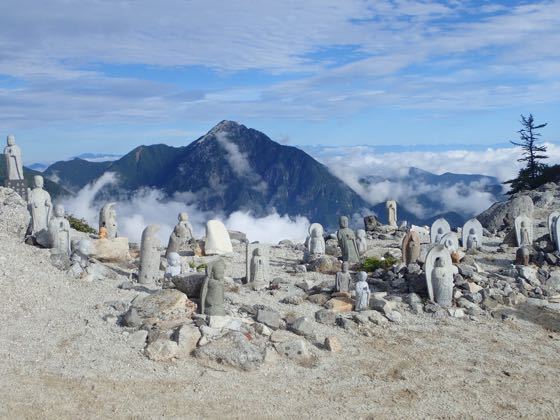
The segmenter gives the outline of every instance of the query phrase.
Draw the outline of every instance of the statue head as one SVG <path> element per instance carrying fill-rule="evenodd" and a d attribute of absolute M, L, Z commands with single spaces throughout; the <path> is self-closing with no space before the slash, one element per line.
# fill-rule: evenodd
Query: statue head
<path fill-rule="evenodd" d="M 262 249 L 259 247 L 258 246 L 255 250 L 255 255 L 258 256 L 262 256 Z"/>
<path fill-rule="evenodd" d="M 347 273 L 349 270 L 349 263 L 347 262 L 343 262 L 342 265 L 342 272 Z"/>
<path fill-rule="evenodd" d="M 364 239 L 366 238 L 366 234 L 365 230 L 361 229 L 358 229 L 357 232 L 357 237 L 360 238 Z"/>
<path fill-rule="evenodd" d="M 435 267 L 443 267 L 443 261 L 442 259 L 438 257 L 435 261 L 434 264 Z"/>
<path fill-rule="evenodd" d="M 348 226 L 349 222 L 348 221 L 348 217 L 346 216 L 341 216 L 339 220 L 339 224 L 340 228 L 344 229 L 349 227 Z"/>
<path fill-rule="evenodd" d="M 469 234 L 472 235 L 476 234 L 475 233 L 475 229 L 473 228 L 472 228 L 469 230 Z"/>
<path fill-rule="evenodd" d="M 56 204 L 54 207 L 54 215 L 57 217 L 64 217 L 65 213 L 65 209 L 63 205 L 59 204 Z"/>
<path fill-rule="evenodd" d="M 180 266 L 181 262 L 181 258 L 179 254 L 175 252 L 170 252 L 167 258 L 168 265 L 175 267 Z"/>
<path fill-rule="evenodd" d="M 358 281 L 367 281 L 367 273 L 363 271 L 359 271 L 357 275 Z"/>
<path fill-rule="evenodd" d="M 319 233 L 319 229 L 317 228 L 313 228 L 311 232 L 311 236 L 315 238 L 318 238 L 320 236 Z"/>
<path fill-rule="evenodd" d="M 441 227 L 439 227 L 437 231 L 438 234 L 443 234 L 443 228 Z"/>
<path fill-rule="evenodd" d="M 180 212 L 178 216 L 178 221 L 180 222 L 184 222 L 188 221 L 189 217 L 187 213 L 185 212 Z"/>
<path fill-rule="evenodd" d="M 44 186 L 44 180 L 42 176 L 38 175 L 37 174 L 34 178 L 34 184 L 36 188 L 41 188 L 41 190 Z"/>
<path fill-rule="evenodd" d="M 208 275 L 212 278 L 219 280 L 223 280 L 225 276 L 225 263 L 222 259 L 218 259 L 216 262 L 211 265 L 211 268 L 209 274 L 207 270 Z"/>
<path fill-rule="evenodd" d="M 8 135 L 7 140 L 7 145 L 10 146 L 14 146 L 15 144 L 15 137 L 12 135 Z"/>
<path fill-rule="evenodd" d="M 520 225 L 521 228 L 525 228 L 526 226 L 525 221 L 522 221 Z"/>
<path fill-rule="evenodd" d="M 92 250 L 92 242 L 88 239 L 82 239 L 78 242 L 77 247 L 77 251 L 81 254 L 85 256 L 89 256 L 91 254 Z"/>

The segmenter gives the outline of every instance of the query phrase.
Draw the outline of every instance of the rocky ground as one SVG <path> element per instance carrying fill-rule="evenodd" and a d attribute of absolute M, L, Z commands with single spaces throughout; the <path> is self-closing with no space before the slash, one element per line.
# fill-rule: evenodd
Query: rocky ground
<path fill-rule="evenodd" d="M 507 235 L 507 226 L 484 240 L 483 251 L 466 255 L 457 270 L 454 310 L 449 311 L 427 302 L 422 287 L 422 265 L 382 269 L 370 274 L 373 310 L 363 313 L 345 312 L 344 304 L 328 305 L 333 274 L 302 271 L 303 247 L 286 243 L 271 248 L 272 289 L 253 292 L 240 282 L 245 273 L 245 245 L 236 243 L 234 256 L 228 257 L 227 319 L 207 322 L 193 313 L 185 295 L 173 289 L 145 288 L 133 283 L 127 274 L 129 267 L 111 267 L 101 279 L 77 279 L 51 265 L 50 251 L 23 244 L 26 216 L 18 199 L 4 190 L 0 191 L 0 325 L 1 389 L 0 416 L 8 418 L 87 418 L 111 417 L 263 418 L 308 417 L 491 418 L 520 417 L 557 418 L 560 411 L 558 376 L 560 372 L 560 312 L 556 303 L 559 277 L 548 243 L 537 242 L 531 267 L 514 267 L 515 248 L 502 245 Z M 551 187 L 533 195 L 536 238 L 544 236 L 543 222 L 559 200 L 557 190 Z M 389 252 L 397 254 L 401 233 L 379 233 L 370 240 L 370 254 L 380 257 Z M 164 305 L 146 302 L 165 293 Z M 198 265 L 206 258 L 184 257 Z M 329 260 L 315 268 L 329 271 Z"/>

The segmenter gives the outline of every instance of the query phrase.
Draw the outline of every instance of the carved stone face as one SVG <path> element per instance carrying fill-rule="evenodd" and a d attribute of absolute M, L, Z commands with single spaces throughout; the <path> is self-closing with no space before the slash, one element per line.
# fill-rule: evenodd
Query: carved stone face
<path fill-rule="evenodd" d="M 57 217 L 64 217 L 65 213 L 64 205 L 58 204 L 54 206 L 54 215 Z"/>
<path fill-rule="evenodd" d="M 469 231 L 470 236 L 471 235 L 474 235 L 475 233 L 474 227 L 473 229 L 472 227 Z"/>
<path fill-rule="evenodd" d="M 9 135 L 7 138 L 7 145 L 10 146 L 14 146 L 15 144 L 15 137 L 13 135 Z"/>
<path fill-rule="evenodd" d="M 184 212 L 183 212 L 179 214 L 178 218 L 179 222 L 184 222 L 188 221 L 188 214 Z"/>
<path fill-rule="evenodd" d="M 441 258 L 437 258 L 435 261 L 434 266 L 437 267 L 443 267 L 443 260 L 442 262 Z"/>
<path fill-rule="evenodd" d="M 342 271 L 345 273 L 347 273 L 349 269 L 349 265 L 348 262 L 343 262 L 342 267 Z"/>
<path fill-rule="evenodd" d="M 340 228 L 344 229 L 347 228 L 348 228 L 348 218 L 346 216 L 342 216 L 341 218 L 340 216 L 339 222 Z"/>
<path fill-rule="evenodd" d="M 261 248 L 256 248 L 255 253 L 256 256 L 262 256 L 262 252 Z"/>
<path fill-rule="evenodd" d="M 360 271 L 357 276 L 359 281 L 366 281 L 367 279 L 367 273 L 362 271 Z"/>
<path fill-rule="evenodd" d="M 34 183 L 36 188 L 43 188 L 44 184 L 44 181 L 42 176 L 35 176 L 34 179 Z"/>
<path fill-rule="evenodd" d="M 221 260 L 217 261 L 212 267 L 212 276 L 214 279 L 223 280 L 225 275 L 225 263 Z"/>

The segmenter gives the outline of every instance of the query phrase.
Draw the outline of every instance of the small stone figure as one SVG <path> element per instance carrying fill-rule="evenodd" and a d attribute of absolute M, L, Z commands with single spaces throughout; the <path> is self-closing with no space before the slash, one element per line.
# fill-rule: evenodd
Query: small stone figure
<path fill-rule="evenodd" d="M 474 249 L 478 249 L 482 246 L 483 228 L 480 222 L 476 218 L 472 218 L 465 223 L 462 229 L 462 244 L 467 250 Z"/>
<path fill-rule="evenodd" d="M 364 217 L 364 225 L 366 232 L 373 232 L 380 224 L 376 216 L 372 215 Z"/>
<path fill-rule="evenodd" d="M 100 238 L 102 237 L 102 233 L 103 227 L 106 232 L 105 238 L 110 239 L 115 239 L 118 234 L 118 228 L 116 211 L 115 207 L 116 203 L 106 203 L 100 211 L 99 220 L 99 228 Z"/>
<path fill-rule="evenodd" d="M 248 245 L 248 258 L 250 258 L 248 277 L 247 276 L 250 287 L 254 290 L 260 290 L 266 288 L 270 284 L 269 273 L 269 262 L 268 257 L 263 254 L 265 254 L 264 250 L 261 246 L 251 247 Z M 249 249 L 253 249 L 251 253 Z"/>
<path fill-rule="evenodd" d="M 22 157 L 21 150 L 15 142 L 15 138 L 12 134 L 7 137 L 7 145 L 4 150 L 4 153 L 6 161 L 6 178 L 9 180 L 24 180 Z"/>
<path fill-rule="evenodd" d="M 517 243 L 518 246 L 531 246 L 533 241 L 533 230 L 532 221 L 529 217 L 524 215 L 520 215 L 515 218 L 515 231 Z"/>
<path fill-rule="evenodd" d="M 310 226 L 309 232 L 310 230 L 310 237 L 308 245 L 308 249 L 310 254 L 319 256 L 320 255 L 324 255 L 326 247 L 325 242 L 323 235 L 324 233 L 322 225 L 318 224 L 319 223 L 315 223 Z"/>
<path fill-rule="evenodd" d="M 369 309 L 369 304 L 371 293 L 369 286 L 367 282 L 367 272 L 360 271 L 357 275 L 358 281 L 355 286 L 356 295 L 355 298 L 355 311 L 363 311 Z"/>
<path fill-rule="evenodd" d="M 342 267 L 342 271 L 336 274 L 335 289 L 338 292 L 349 292 L 352 281 L 351 275 L 349 272 L 349 266 L 348 262 L 343 262 Z"/>
<path fill-rule="evenodd" d="M 172 252 L 167 256 L 167 260 L 168 264 L 164 277 L 167 278 L 171 278 L 182 274 L 181 258 L 178 253 Z"/>
<path fill-rule="evenodd" d="M 70 228 L 70 223 L 65 217 L 65 211 L 63 205 L 57 204 L 54 208 L 54 214 L 49 223 L 49 228 L 50 244 L 53 253 L 66 255 L 69 257 L 71 253 Z"/>
<path fill-rule="evenodd" d="M 87 271 L 90 266 L 90 262 L 89 258 L 92 252 L 93 247 L 92 242 L 88 239 L 81 239 L 78 243 L 72 254 L 71 261 L 71 271 L 75 277 L 79 277 Z"/>
<path fill-rule="evenodd" d="M 359 255 L 356 243 L 354 231 L 348 228 L 348 218 L 345 216 L 341 216 L 339 222 L 340 228 L 337 235 L 338 242 L 342 252 L 342 260 L 348 262 L 352 264 L 359 262 Z"/>
<path fill-rule="evenodd" d="M 451 257 L 449 251 L 442 245 L 435 245 L 428 253 L 426 257 L 425 270 L 428 292 L 431 301 L 438 303 L 441 307 L 450 307 L 452 304 L 452 299 L 454 282 Z"/>
<path fill-rule="evenodd" d="M 138 280 L 140 284 L 152 284 L 159 280 L 160 272 L 159 268 L 161 255 L 159 250 L 160 244 L 157 234 L 160 228 L 158 225 L 150 225 L 145 228 L 142 234 L 141 242 L 140 265 Z"/>
<path fill-rule="evenodd" d="M 521 265 L 528 266 L 530 261 L 530 252 L 528 247 L 526 246 L 522 246 L 521 248 L 520 246 L 516 252 L 516 263 L 517 265 Z"/>
<path fill-rule="evenodd" d="M 200 300 L 201 306 L 201 313 L 204 314 L 214 316 L 226 316 L 224 305 L 224 290 L 225 264 L 223 260 L 220 259 L 215 262 L 207 266 L 205 279 L 202 287 Z"/>
<path fill-rule="evenodd" d="M 48 225 L 51 215 L 51 210 L 52 206 L 50 194 L 43 189 L 44 181 L 42 176 L 34 176 L 34 183 L 35 187 L 31 190 L 28 191 L 28 208 L 31 214 L 32 223 L 31 228 L 31 235 L 35 237 L 39 233 L 48 229 Z"/>
<path fill-rule="evenodd" d="M 166 252 L 166 257 L 168 257 L 170 253 L 177 253 L 190 242 L 193 238 L 193 229 L 188 219 L 188 213 L 183 212 L 178 215 L 178 222 L 171 234 L 169 240 Z"/>
<path fill-rule="evenodd" d="M 406 265 L 417 262 L 420 255 L 421 249 L 420 238 L 417 232 L 410 229 L 403 240 L 401 251 L 402 251 L 403 261 Z"/>
<path fill-rule="evenodd" d="M 440 238 L 439 244 L 444 246 L 450 253 L 451 254 L 459 250 L 459 244 L 457 236 L 454 232 L 449 232 L 444 235 Z"/>
<path fill-rule="evenodd" d="M 386 202 L 387 215 L 388 219 L 388 225 L 392 227 L 397 227 L 397 205 L 396 201 L 392 200 L 390 200 Z"/>
<path fill-rule="evenodd" d="M 443 218 L 439 218 L 434 221 L 431 227 L 430 232 L 430 237 L 431 243 L 435 244 L 439 244 L 442 237 L 447 233 L 451 231 L 451 228 L 448 222 Z"/>
<path fill-rule="evenodd" d="M 475 250 L 480 248 L 480 242 L 474 228 L 471 228 L 468 233 L 466 247 L 467 250 L 474 249 L 476 249 Z"/>
<path fill-rule="evenodd" d="M 357 248 L 360 256 L 361 256 L 365 254 L 367 250 L 367 244 L 366 231 L 362 229 L 358 229 L 356 232 L 357 239 L 356 240 Z"/>

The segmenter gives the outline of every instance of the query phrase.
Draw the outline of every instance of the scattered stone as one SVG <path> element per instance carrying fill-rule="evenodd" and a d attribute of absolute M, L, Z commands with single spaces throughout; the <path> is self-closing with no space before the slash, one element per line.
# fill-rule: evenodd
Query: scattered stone
<path fill-rule="evenodd" d="M 329 294 L 325 293 L 319 293 L 317 294 L 309 295 L 307 298 L 310 302 L 320 306 L 323 306 L 330 298 Z"/>
<path fill-rule="evenodd" d="M 149 359 L 156 361 L 165 361 L 169 360 L 173 358 L 177 355 L 178 350 L 178 346 L 176 342 L 166 339 L 157 339 L 149 344 L 146 348 L 145 352 Z"/>
<path fill-rule="evenodd" d="M 245 335 L 239 332 L 231 331 L 222 337 L 203 346 L 197 348 L 194 352 L 195 357 L 204 360 L 213 362 L 221 365 L 225 365 L 244 370 L 249 371 L 257 369 L 264 362 L 264 351 L 251 342 Z"/>
<path fill-rule="evenodd" d="M 336 325 L 336 312 L 326 309 L 321 309 L 315 313 L 315 320 L 320 323 L 327 325 Z"/>
<path fill-rule="evenodd" d="M 269 309 L 259 309 L 257 313 L 256 321 L 264 324 L 274 330 L 277 330 L 280 326 L 281 317 L 279 313 L 273 310 Z"/>
<path fill-rule="evenodd" d="M 308 344 L 302 339 L 296 339 L 294 340 L 286 341 L 276 344 L 275 347 L 278 353 L 287 358 L 303 366 L 308 367 L 312 367 L 316 362 L 316 360 L 312 353 L 310 352 Z"/>
<path fill-rule="evenodd" d="M 135 309 L 138 315 L 142 320 L 144 324 L 155 324 L 165 322 L 179 324 L 187 322 L 196 311 L 196 304 L 189 300 L 185 294 L 177 290 L 171 289 L 163 289 L 145 297 L 135 298 L 131 304 L 131 310 Z"/>
<path fill-rule="evenodd" d="M 137 328 L 141 326 L 142 324 L 142 319 L 138 314 L 137 310 L 134 308 L 130 308 L 125 314 L 123 318 L 123 324 L 128 327 Z"/>
<path fill-rule="evenodd" d="M 400 312 L 396 311 L 392 311 L 387 315 L 386 315 L 388 320 L 390 321 L 398 324 L 402 323 L 402 316 Z"/>
<path fill-rule="evenodd" d="M 147 338 L 149 333 L 145 330 L 138 330 L 128 336 L 128 341 L 131 346 L 132 347 L 136 349 L 142 349 L 145 347 Z"/>
<path fill-rule="evenodd" d="M 184 357 L 188 356 L 195 350 L 198 343 L 202 336 L 198 328 L 192 324 L 185 324 L 179 328 L 176 335 L 176 339 L 178 346 L 178 357 Z"/>
<path fill-rule="evenodd" d="M 461 308 L 448 308 L 447 311 L 449 314 L 451 316 L 455 318 L 461 318 L 465 316 L 464 310 Z"/>
<path fill-rule="evenodd" d="M 311 340 L 316 340 L 315 327 L 314 323 L 305 317 L 300 317 L 293 322 L 290 327 L 291 331 L 292 331 L 298 335 L 303 336 Z"/>
<path fill-rule="evenodd" d="M 303 303 L 304 299 L 299 295 L 292 295 L 287 297 L 282 300 L 282 303 L 295 305 L 299 305 Z"/>
<path fill-rule="evenodd" d="M 339 313 L 346 312 L 351 312 L 353 308 L 353 303 L 352 299 L 345 297 L 337 297 L 331 299 L 325 303 L 324 307 L 333 311 Z"/>
<path fill-rule="evenodd" d="M 324 345 L 327 350 L 334 353 L 338 353 L 342 351 L 343 350 L 342 345 L 340 341 L 337 337 L 333 336 L 329 336 L 331 337 L 326 337 L 325 340 Z"/>

